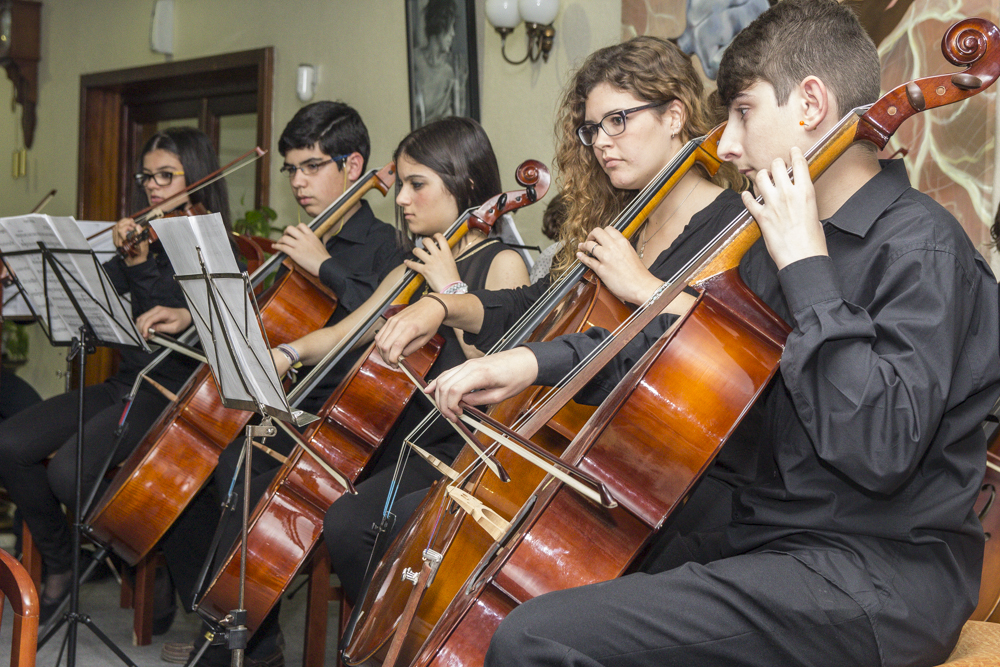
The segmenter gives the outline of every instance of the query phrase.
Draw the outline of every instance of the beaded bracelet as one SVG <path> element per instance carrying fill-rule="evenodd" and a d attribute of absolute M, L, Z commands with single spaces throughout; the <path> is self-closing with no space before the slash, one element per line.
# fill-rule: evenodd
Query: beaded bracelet
<path fill-rule="evenodd" d="M 440 291 L 441 294 L 464 294 L 468 293 L 468 288 L 467 284 L 461 281 L 456 281 L 451 283 L 441 290 Z"/>
<path fill-rule="evenodd" d="M 283 353 L 289 360 L 292 366 L 300 361 L 300 354 L 291 345 L 283 343 L 277 346 L 277 349 Z"/>

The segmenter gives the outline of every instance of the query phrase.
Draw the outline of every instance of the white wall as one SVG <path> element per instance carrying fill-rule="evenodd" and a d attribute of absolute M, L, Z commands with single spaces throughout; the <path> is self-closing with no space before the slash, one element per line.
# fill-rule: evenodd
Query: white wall
<path fill-rule="evenodd" d="M 285 123 L 301 105 L 294 93 L 295 70 L 301 62 L 320 66 L 316 99 L 340 99 L 357 107 L 372 134 L 372 164 L 382 166 L 409 127 L 404 3 L 400 0 L 175 0 L 175 61 L 267 46 L 275 46 L 274 145 Z M 28 176 L 14 181 L 8 169 L 0 169 L 0 217 L 26 213 L 51 188 L 60 192 L 45 212 L 55 215 L 75 215 L 80 75 L 165 62 L 170 58 L 149 51 L 150 0 L 44 0 L 42 19 L 42 53 L 37 127 L 33 149 L 28 152 Z M 617 0 L 564 0 L 556 24 L 555 44 L 549 62 L 511 66 L 500 58 L 500 38 L 488 25 L 480 28 L 481 118 L 497 152 L 505 187 L 514 188 L 513 169 L 526 158 L 552 163 L 554 111 L 562 88 L 574 66 L 591 51 L 621 39 L 621 3 Z M 54 350 L 36 331 L 31 344 L 31 362 L 19 372 L 46 397 L 62 390 L 62 380 L 54 372 L 64 367 L 62 350 Z M 279 214 L 278 225 L 296 220 L 298 209 L 277 169 L 281 160 L 272 160 L 271 204 Z M 0 166 L 20 144 L 19 114 L 1 113 L 0 118 Z M 545 244 L 539 230 L 543 205 L 536 205 L 518 214 L 518 226 L 529 243 Z M 524 53 L 524 27 L 509 37 L 509 54 L 516 59 Z M 392 220 L 391 201 L 370 195 L 376 213 L 385 220 Z M 9 99 L 13 86 L 5 79 L 0 82 L 0 99 Z M 476 0 L 477 16 L 482 24 L 483 1 Z"/>

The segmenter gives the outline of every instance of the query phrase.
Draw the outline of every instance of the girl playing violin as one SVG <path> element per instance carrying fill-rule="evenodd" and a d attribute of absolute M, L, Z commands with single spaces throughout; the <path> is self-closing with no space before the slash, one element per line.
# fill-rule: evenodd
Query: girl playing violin
<path fill-rule="evenodd" d="M 74 390 L 49 399 L 0 423 L 0 480 L 20 509 L 44 560 L 46 576 L 40 600 L 42 623 L 54 612 L 71 583 L 71 534 L 60 503 L 73 508 L 78 391 Z M 85 388 L 85 424 L 82 481 L 84 496 L 100 481 L 101 467 L 113 448 L 112 466 L 125 459 L 167 404 L 165 396 L 142 384 L 132 405 L 125 431 L 118 437 L 115 433 L 125 397 L 142 368 L 150 362 L 150 356 L 137 349 L 124 349 L 118 372 L 105 382 Z M 118 293 L 130 295 L 132 313 L 140 332 L 147 336 L 151 328 L 168 333 L 177 333 L 190 325 L 191 317 L 169 261 L 158 242 L 143 241 L 136 246 L 137 253 L 124 259 L 116 256 L 103 265 Z M 153 135 L 143 147 L 132 201 L 137 208 L 165 203 L 191 183 L 220 168 L 209 138 L 196 129 L 176 127 Z M 194 369 L 196 361 L 174 354 L 152 371 L 150 378 L 175 393 Z M 225 182 L 220 180 L 196 193 L 174 200 L 180 205 L 192 200 L 221 215 L 228 228 L 228 197 Z M 112 234 L 116 247 L 137 226 L 130 217 L 118 221 Z"/>
<path fill-rule="evenodd" d="M 375 339 L 384 357 L 392 362 L 425 344 L 443 322 L 466 331 L 465 340 L 484 351 L 489 349 L 551 284 L 552 280 L 578 259 L 594 271 L 614 294 L 630 304 L 640 304 L 742 209 L 738 194 L 711 181 L 699 167 L 690 170 L 656 208 L 631 244 L 615 229 L 601 227 L 614 219 L 639 190 L 648 185 L 690 139 L 706 134 L 711 127 L 703 96 L 703 86 L 688 57 L 671 42 L 651 37 L 641 37 L 594 52 L 576 73 L 563 98 L 556 127 L 558 139 L 556 161 L 561 177 L 567 216 L 558 236 L 564 245 L 553 261 L 550 276 L 526 288 L 442 296 L 449 312 L 446 321 L 441 306 L 421 301 L 391 319 Z M 715 179 L 726 184 L 726 176 Z"/>

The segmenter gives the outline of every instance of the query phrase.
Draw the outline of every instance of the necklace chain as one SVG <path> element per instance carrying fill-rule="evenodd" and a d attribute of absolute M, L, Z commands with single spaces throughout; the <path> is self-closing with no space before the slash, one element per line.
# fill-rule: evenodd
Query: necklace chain
<path fill-rule="evenodd" d="M 647 239 L 646 230 L 648 225 L 644 225 L 641 234 L 641 241 L 638 254 L 641 259 L 644 255 L 644 250 L 648 241 L 655 237 L 680 209 L 698 186 L 700 181 L 696 179 L 694 184 L 684 198 L 656 229 Z"/>

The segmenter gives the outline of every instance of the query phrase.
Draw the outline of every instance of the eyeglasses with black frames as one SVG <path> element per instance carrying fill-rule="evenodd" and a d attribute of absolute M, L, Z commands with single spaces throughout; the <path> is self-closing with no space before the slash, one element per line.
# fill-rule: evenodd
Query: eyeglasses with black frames
<path fill-rule="evenodd" d="M 586 123 L 577 128 L 576 133 L 582 144 L 586 146 L 592 146 L 597 139 L 598 131 L 603 129 L 606 135 L 610 137 L 622 134 L 626 128 L 626 119 L 630 114 L 640 111 L 659 107 L 665 105 L 667 101 L 661 101 L 623 110 L 612 112 L 606 115 L 597 123 Z"/>
<path fill-rule="evenodd" d="M 151 178 L 156 185 L 163 187 L 167 186 L 171 184 L 174 176 L 184 175 L 184 170 L 178 171 L 162 171 L 151 173 L 144 172 L 135 174 L 134 177 L 139 187 L 144 187 Z"/>
<path fill-rule="evenodd" d="M 308 161 L 298 166 L 285 163 L 280 169 L 280 172 L 287 175 L 289 179 L 294 178 L 295 174 L 300 171 L 305 176 L 310 177 L 316 175 L 325 165 L 335 162 L 340 166 L 351 154 L 346 154 L 333 157 L 326 160 L 318 160 Z"/>

